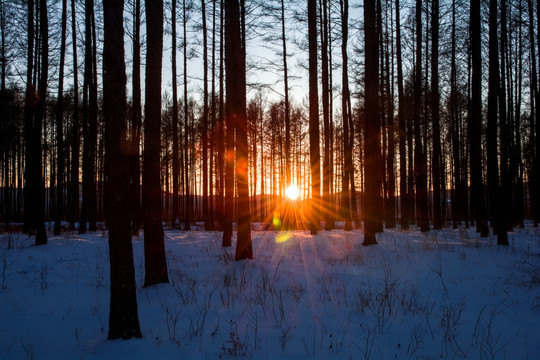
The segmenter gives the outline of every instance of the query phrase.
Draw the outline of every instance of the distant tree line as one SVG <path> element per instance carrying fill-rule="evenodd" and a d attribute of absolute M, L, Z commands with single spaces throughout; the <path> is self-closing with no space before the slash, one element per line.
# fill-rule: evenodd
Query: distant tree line
<path fill-rule="evenodd" d="M 314 233 L 322 225 L 330 231 L 340 219 L 348 230 L 366 220 L 366 231 L 416 224 L 424 231 L 447 224 L 473 226 L 487 236 L 489 223 L 503 240 L 507 230 L 531 218 L 537 226 L 540 210 L 540 138 L 538 83 L 540 10 L 535 0 L 491 0 L 373 1 L 323 0 L 300 3 L 285 0 L 239 1 L 239 37 L 229 41 L 240 50 L 241 59 L 227 71 L 226 1 L 164 1 L 162 21 L 164 54 L 160 103 L 152 116 L 160 116 L 159 125 L 146 117 L 152 105 L 141 69 L 149 70 L 151 58 L 146 55 L 152 33 L 143 0 L 128 0 L 122 9 L 126 40 L 126 127 L 123 147 L 127 155 L 129 214 L 133 234 L 144 224 L 145 194 L 155 200 L 153 211 L 162 210 L 162 220 L 187 231 L 195 222 L 204 222 L 206 229 L 225 229 L 249 207 L 249 220 L 267 222 L 284 202 L 285 189 L 293 184 L 299 187 L 301 200 L 312 209 L 307 222 Z M 0 48 L 1 74 L 0 217 L 5 224 L 24 222 L 24 231 L 46 237 L 43 221 L 54 221 L 54 233 L 59 234 L 63 220 L 81 233 L 94 230 L 107 216 L 104 30 L 104 3 L 91 1 L 2 0 L 0 11 L 1 39 Z M 227 94 L 227 72 L 243 80 L 241 100 Z M 245 125 L 239 125 L 228 115 L 245 107 Z M 155 194 L 145 193 L 143 180 L 152 181 Z"/>

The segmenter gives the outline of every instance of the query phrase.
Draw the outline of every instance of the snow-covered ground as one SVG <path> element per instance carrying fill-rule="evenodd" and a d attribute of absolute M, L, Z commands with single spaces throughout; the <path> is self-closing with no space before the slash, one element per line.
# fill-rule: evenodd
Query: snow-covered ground
<path fill-rule="evenodd" d="M 540 359 L 540 231 L 528 226 L 509 235 L 510 247 L 499 247 L 493 238 L 480 239 L 473 229 L 448 229 L 422 234 L 418 231 L 387 230 L 380 236 L 378 246 L 362 247 L 362 231 L 322 231 L 314 237 L 303 231 L 286 232 L 252 231 L 255 260 L 234 263 L 234 248 L 222 249 L 220 232 L 196 232 L 166 231 L 166 246 L 170 283 L 144 289 L 143 237 L 133 239 L 140 322 L 143 339 L 107 341 L 109 294 L 109 269 L 107 235 L 101 232 L 79 236 L 71 232 L 59 237 L 50 236 L 48 246 L 30 246 L 33 239 L 17 234 L 1 235 L 0 266 L 2 273 L 0 296 L 0 359 L 271 359 L 322 358 L 326 359 L 455 358 L 484 359 Z"/>

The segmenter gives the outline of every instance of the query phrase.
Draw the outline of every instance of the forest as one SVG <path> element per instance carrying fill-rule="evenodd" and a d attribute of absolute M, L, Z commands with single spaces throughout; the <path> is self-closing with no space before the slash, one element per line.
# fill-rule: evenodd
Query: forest
<path fill-rule="evenodd" d="M 540 218 L 540 10 L 537 0 L 369 0 L 359 1 L 337 0 L 180 0 L 0 0 L 1 45 L 0 140 L 0 230 L 35 236 L 35 245 L 45 245 L 50 236 L 108 230 L 111 284 L 109 339 L 139 337 L 132 240 L 144 234 L 144 287 L 169 282 L 164 228 L 186 232 L 196 229 L 221 233 L 221 246 L 236 244 L 234 260 L 252 259 L 258 255 L 252 245 L 252 230 L 302 230 L 314 235 L 322 231 L 362 229 L 363 245 L 377 244 L 380 233 L 418 229 L 423 233 L 445 229 L 473 229 L 482 238 L 495 237 L 497 245 L 512 246 L 510 233 L 530 222 L 535 229 Z"/>

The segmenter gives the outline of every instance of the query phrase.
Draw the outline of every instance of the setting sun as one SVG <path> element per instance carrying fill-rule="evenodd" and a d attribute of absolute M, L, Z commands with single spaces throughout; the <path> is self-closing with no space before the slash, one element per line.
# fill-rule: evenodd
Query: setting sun
<path fill-rule="evenodd" d="M 299 196 L 300 192 L 297 186 L 295 185 L 290 185 L 290 186 L 286 188 L 285 193 L 287 198 L 291 200 L 296 200 Z"/>

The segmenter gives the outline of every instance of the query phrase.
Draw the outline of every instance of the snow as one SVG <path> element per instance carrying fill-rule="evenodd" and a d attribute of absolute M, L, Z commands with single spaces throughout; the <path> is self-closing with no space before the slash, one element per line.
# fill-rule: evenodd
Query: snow
<path fill-rule="evenodd" d="M 322 358 L 327 359 L 452 358 L 485 359 L 540 359 L 540 230 L 529 225 L 509 234 L 510 247 L 497 246 L 494 238 L 480 239 L 473 229 L 446 229 L 422 234 L 415 227 L 409 231 L 387 230 L 378 237 L 378 246 L 362 247 L 362 231 L 322 231 L 313 237 L 304 231 L 280 232 L 252 231 L 255 260 L 234 262 L 234 247 L 222 249 L 220 232 L 167 230 L 165 239 L 170 283 L 143 289 L 144 262 L 142 237 L 133 239 L 141 339 L 108 341 L 109 271 L 107 235 L 104 231 L 82 235 L 70 233 L 50 238 L 47 246 L 30 246 L 34 239 L 19 234 L 1 234 L 0 260 L 3 286 L 0 290 L 0 359 L 273 359 Z"/>

